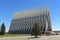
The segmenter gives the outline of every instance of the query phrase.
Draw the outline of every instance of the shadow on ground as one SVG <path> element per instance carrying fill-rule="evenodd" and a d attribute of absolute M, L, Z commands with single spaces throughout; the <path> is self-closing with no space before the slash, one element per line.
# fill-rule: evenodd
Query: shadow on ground
<path fill-rule="evenodd" d="M 36 39 L 40 37 L 34 38 L 36 37 L 29 37 L 26 39 Z"/>

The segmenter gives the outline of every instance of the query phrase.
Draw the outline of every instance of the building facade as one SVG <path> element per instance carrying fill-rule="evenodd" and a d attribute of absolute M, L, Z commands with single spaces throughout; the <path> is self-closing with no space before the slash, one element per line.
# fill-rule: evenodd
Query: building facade
<path fill-rule="evenodd" d="M 34 24 L 36 21 L 39 25 L 39 26 L 43 32 L 48 31 L 52 31 L 50 19 L 49 11 L 45 8 L 43 8 L 43 10 L 38 9 L 40 8 L 34 8 L 36 9 L 32 9 L 19 12 L 15 12 L 10 26 L 9 33 L 20 34 L 30 34 L 32 30 Z"/>

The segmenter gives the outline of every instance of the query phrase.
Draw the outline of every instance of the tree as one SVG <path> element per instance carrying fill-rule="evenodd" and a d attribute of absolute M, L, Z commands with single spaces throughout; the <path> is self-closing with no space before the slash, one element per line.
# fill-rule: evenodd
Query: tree
<path fill-rule="evenodd" d="M 48 26 L 48 31 L 52 31 L 52 30 L 51 26 Z"/>
<path fill-rule="evenodd" d="M 41 30 L 38 23 L 36 22 L 33 26 L 31 34 L 32 35 L 36 36 L 34 37 L 37 38 L 39 34 L 40 36 L 41 34 Z"/>
<path fill-rule="evenodd" d="M 4 22 L 1 26 L 1 35 L 4 35 L 5 33 L 5 27 Z"/>

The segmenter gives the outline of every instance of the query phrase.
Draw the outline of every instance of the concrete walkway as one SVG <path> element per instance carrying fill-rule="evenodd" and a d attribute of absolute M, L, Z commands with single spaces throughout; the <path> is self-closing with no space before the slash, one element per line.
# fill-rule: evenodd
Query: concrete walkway
<path fill-rule="evenodd" d="M 11 37 L 0 38 L 0 40 L 60 40 L 60 35 L 54 35 L 52 36 L 41 36 L 37 38 L 36 38 L 29 36 L 23 36 Z"/>

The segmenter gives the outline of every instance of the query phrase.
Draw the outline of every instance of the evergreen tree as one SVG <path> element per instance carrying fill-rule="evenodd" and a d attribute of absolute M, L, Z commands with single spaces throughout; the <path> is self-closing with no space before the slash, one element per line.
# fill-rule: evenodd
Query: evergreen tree
<path fill-rule="evenodd" d="M 5 33 L 5 27 L 4 22 L 1 26 L 1 35 L 4 35 Z"/>
<path fill-rule="evenodd" d="M 38 23 L 36 22 L 33 26 L 31 35 L 34 35 L 36 39 L 38 36 L 39 35 L 41 35 L 41 30 Z"/>

